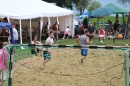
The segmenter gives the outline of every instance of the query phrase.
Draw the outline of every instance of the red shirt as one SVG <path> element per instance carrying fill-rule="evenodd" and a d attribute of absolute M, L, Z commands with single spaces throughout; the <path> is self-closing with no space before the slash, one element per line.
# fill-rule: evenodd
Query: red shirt
<path fill-rule="evenodd" d="M 105 35 L 105 31 L 103 30 L 99 30 L 99 35 Z"/>
<path fill-rule="evenodd" d="M 55 23 L 52 27 L 53 30 L 56 31 L 57 31 L 57 28 Z M 58 25 L 58 31 L 60 28 L 59 23 Z"/>

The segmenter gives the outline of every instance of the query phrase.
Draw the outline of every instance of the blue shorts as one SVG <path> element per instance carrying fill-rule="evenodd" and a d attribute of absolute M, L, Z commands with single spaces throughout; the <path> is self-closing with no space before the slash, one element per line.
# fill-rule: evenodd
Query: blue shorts
<path fill-rule="evenodd" d="M 51 58 L 50 53 L 47 51 L 43 51 L 43 54 L 44 60 L 49 59 Z"/>
<path fill-rule="evenodd" d="M 17 44 L 17 40 L 13 40 L 15 41 L 10 40 L 10 44 Z"/>
<path fill-rule="evenodd" d="M 87 56 L 88 52 L 88 49 L 81 49 L 81 55 L 83 56 Z"/>

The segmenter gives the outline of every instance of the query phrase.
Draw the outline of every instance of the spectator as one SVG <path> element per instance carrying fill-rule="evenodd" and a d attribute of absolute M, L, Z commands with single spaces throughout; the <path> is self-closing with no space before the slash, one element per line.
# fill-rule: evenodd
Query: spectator
<path fill-rule="evenodd" d="M 8 35 L 8 30 L 4 29 L 2 29 L 1 37 L 2 36 L 8 36 L 9 34 Z"/>
<path fill-rule="evenodd" d="M 90 42 L 93 37 L 95 40 L 95 29 L 91 23 L 90 26 L 89 25 L 88 30 L 90 34 L 89 36 L 90 40 Z"/>
<path fill-rule="evenodd" d="M 5 82 L 6 79 L 7 67 L 8 56 L 8 52 L 3 48 L 1 49 L 0 50 L 0 86 L 2 86 L 2 78 Z M 4 42 L 2 46 L 3 47 L 7 45 L 9 43 L 5 42 Z M 4 66 L 3 66 L 2 62 L 3 62 L 2 58 L 3 56 L 4 53 Z M 3 70 L 2 69 L 2 65 L 4 68 L 4 70 Z M 2 74 L 2 70 L 3 72 Z M 3 78 L 2 77 L 3 74 Z"/>
<path fill-rule="evenodd" d="M 112 23 L 109 19 L 108 21 L 108 25 L 105 27 L 106 35 L 106 36 L 111 35 L 112 29 Z"/>
<path fill-rule="evenodd" d="M 12 42 L 10 30 L 9 31 L 9 36 L 8 41 L 9 39 L 9 44 L 17 44 L 18 36 L 18 32 L 17 32 L 15 23 L 12 23 L 12 29 L 13 33 L 12 31 L 13 36 L 13 40 Z"/>
<path fill-rule="evenodd" d="M 42 32 L 42 33 L 46 34 L 46 39 L 48 36 L 48 21 L 44 26 Z"/>
<path fill-rule="evenodd" d="M 70 35 L 71 31 L 69 27 L 68 25 L 65 31 L 65 38 L 68 39 Z"/>
<path fill-rule="evenodd" d="M 129 30 L 130 32 L 130 11 L 129 13 L 127 23 L 128 32 Z M 128 33 L 129 35 L 129 31 Z"/>
<path fill-rule="evenodd" d="M 85 16 L 83 22 L 84 29 L 88 29 L 88 21 L 87 16 Z"/>
<path fill-rule="evenodd" d="M 40 47 L 35 47 L 37 48 L 33 48 L 32 51 L 35 52 L 35 53 L 38 57 L 38 53 L 40 50 L 40 54 L 42 57 L 42 48 Z M 37 41 L 38 36 L 34 36 L 34 38 L 32 42 L 31 43 L 31 44 L 36 45 L 37 44 L 41 44 L 41 42 Z"/>
<path fill-rule="evenodd" d="M 3 31 L 4 30 L 0 29 L 0 36 L 2 36 Z"/>
<path fill-rule="evenodd" d="M 114 27 L 113 34 L 114 36 L 114 34 L 119 32 L 119 27 L 120 25 L 118 20 L 116 20 L 113 26 Z"/>
<path fill-rule="evenodd" d="M 99 34 L 99 41 L 104 43 L 105 36 L 105 32 L 103 28 L 104 27 L 100 27 Z M 103 42 L 102 40 L 103 38 Z"/>
<path fill-rule="evenodd" d="M 52 27 L 52 28 L 54 32 L 54 37 L 55 41 L 59 40 L 57 39 L 58 35 L 57 34 L 61 33 L 59 32 L 60 28 L 59 23 L 58 25 L 56 21 L 55 23 Z"/>

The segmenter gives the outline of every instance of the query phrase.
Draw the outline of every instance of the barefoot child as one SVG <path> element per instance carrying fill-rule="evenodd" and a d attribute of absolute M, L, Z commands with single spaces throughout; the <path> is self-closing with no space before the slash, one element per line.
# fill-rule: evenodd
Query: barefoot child
<path fill-rule="evenodd" d="M 82 46 L 83 45 L 87 45 L 92 43 L 89 41 L 89 37 L 88 37 L 90 34 L 88 30 L 87 31 L 86 29 L 85 34 L 82 35 L 77 38 L 76 41 L 78 44 L 78 45 Z M 86 57 L 88 53 L 87 52 L 88 50 L 84 48 L 81 48 L 81 55 L 85 57 L 82 57 L 78 59 L 81 64 L 82 65 L 83 65 L 83 61 Z M 79 42 L 80 39 L 80 44 Z"/>
<path fill-rule="evenodd" d="M 43 67 L 51 58 L 51 53 L 49 48 L 45 48 L 44 50 L 43 48 L 43 57 L 44 55 Z M 54 42 L 53 37 L 54 39 L 54 35 L 53 32 L 50 32 L 49 37 L 46 39 L 45 44 L 46 45 L 52 45 Z"/>

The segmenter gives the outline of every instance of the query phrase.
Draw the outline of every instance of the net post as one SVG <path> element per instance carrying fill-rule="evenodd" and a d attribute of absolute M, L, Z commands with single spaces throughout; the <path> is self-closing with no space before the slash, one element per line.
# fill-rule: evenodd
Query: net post
<path fill-rule="evenodd" d="M 125 75 L 125 86 L 130 86 L 130 49 L 128 49 L 125 53 L 125 68 L 126 66 Z"/>
<path fill-rule="evenodd" d="M 8 82 L 8 86 L 12 86 L 12 56 L 13 50 L 13 46 L 11 46 L 9 54 L 9 75 Z"/>

